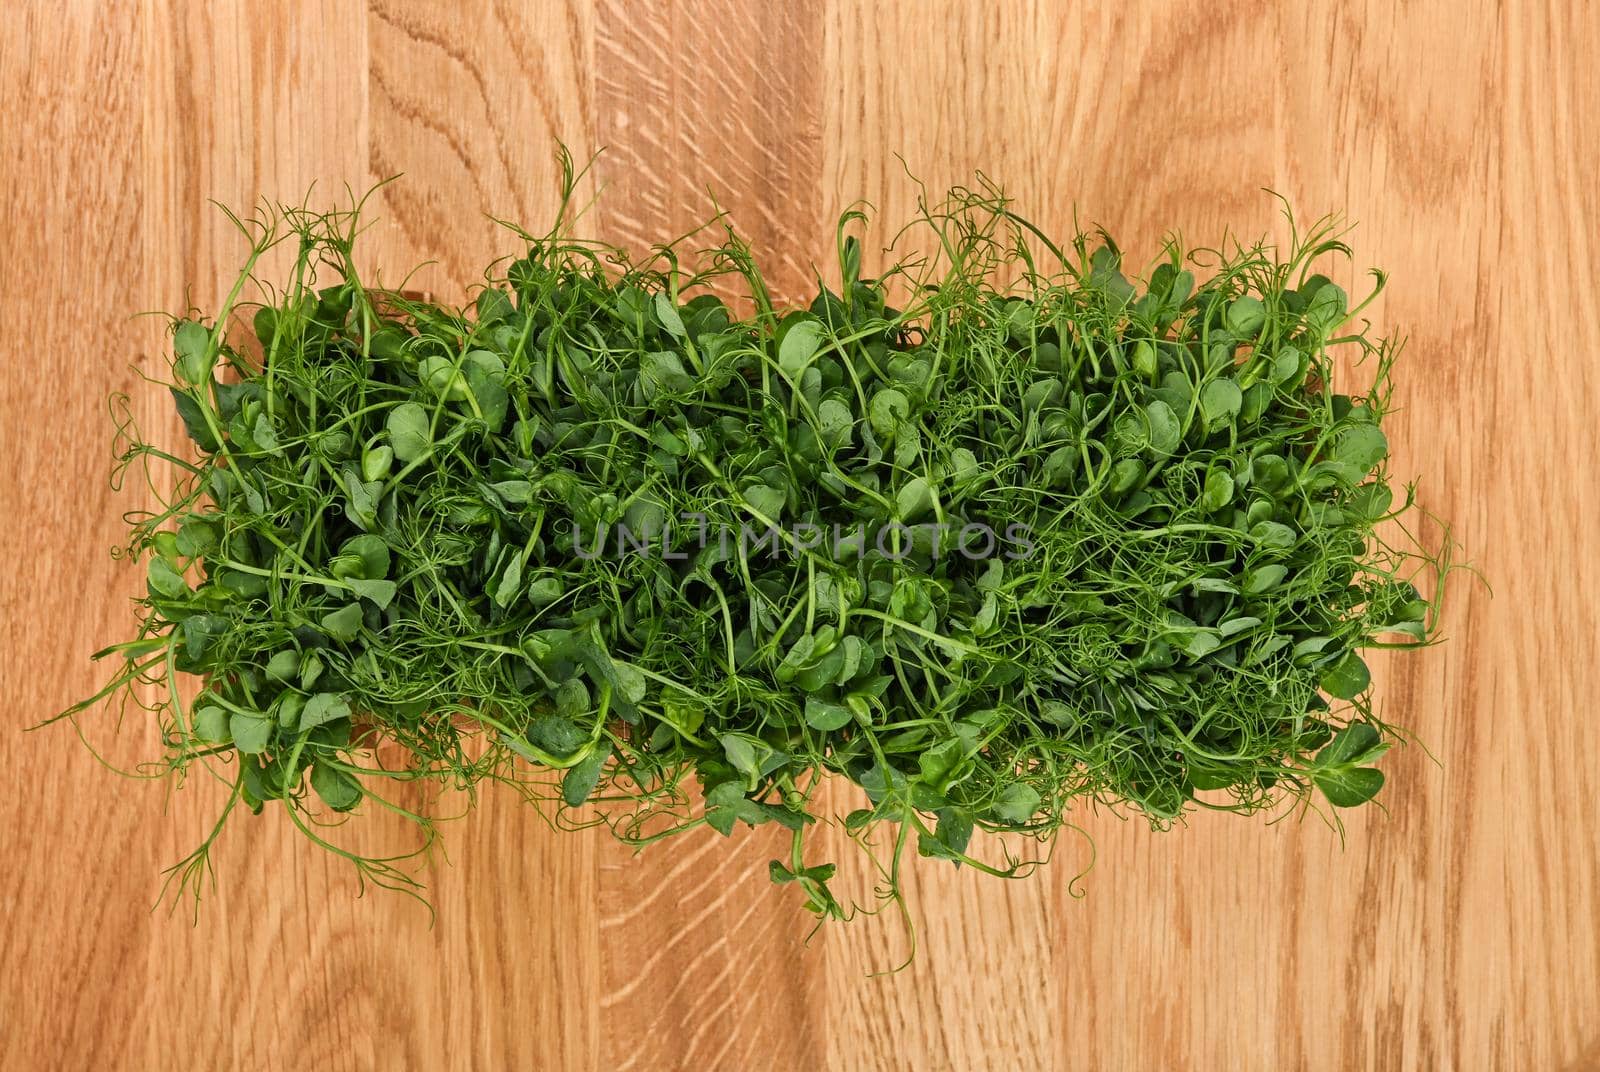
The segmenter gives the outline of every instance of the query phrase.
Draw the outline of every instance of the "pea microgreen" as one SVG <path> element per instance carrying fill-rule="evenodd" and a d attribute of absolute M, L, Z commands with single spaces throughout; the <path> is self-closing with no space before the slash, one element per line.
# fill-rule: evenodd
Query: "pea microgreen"
<path fill-rule="evenodd" d="M 974 830 L 1048 841 L 1086 803 L 1125 808 L 1164 828 L 1197 806 L 1247 813 L 1321 796 L 1340 809 L 1370 800 L 1384 780 L 1372 763 L 1395 737 L 1374 712 L 1364 649 L 1431 643 L 1446 560 L 1408 542 L 1386 469 L 1391 344 L 1354 325 L 1345 292 L 1309 267 L 1344 248 L 1330 223 L 1296 237 L 1282 257 L 1264 245 L 1192 254 L 1174 242 L 1147 278 L 1129 277 L 1110 239 L 1080 235 L 1058 247 L 988 188 L 958 190 L 916 222 L 939 255 L 864 278 L 856 212 L 840 221 L 840 282 L 800 310 L 775 308 L 747 247 L 731 232 L 692 275 L 675 248 L 635 266 L 619 250 L 573 237 L 566 211 L 460 309 L 366 285 L 354 259 L 360 211 L 280 210 L 240 225 L 252 244 L 240 281 L 215 317 L 174 322 L 170 389 L 193 460 L 144 441 L 127 421 L 120 467 L 164 468 L 147 486 L 175 490 L 133 522 L 128 551 L 149 561 L 136 638 L 102 652 L 122 665 L 99 696 L 149 702 L 172 773 L 199 763 L 232 786 L 224 814 L 281 805 L 299 828 L 383 886 L 412 889 L 409 869 L 335 846 L 326 819 L 370 804 L 433 825 L 391 796 L 395 785 L 427 778 L 459 789 L 500 780 L 548 808 L 585 809 L 635 845 L 696 828 L 776 823 L 792 831 L 792 854 L 769 869 L 825 918 L 852 914 L 828 888 L 834 865 L 807 861 L 806 832 L 833 817 L 868 850 L 886 850 L 883 895 L 897 900 L 904 847 L 1004 876 L 1030 870 L 1021 853 L 987 865 L 967 852 Z M 859 786 L 868 805 L 831 817 L 817 789 L 830 778 Z M 262 255 L 286 239 L 295 249 L 288 275 L 267 285 L 253 274 Z M 1365 390 L 1337 394 L 1339 353 L 1365 363 Z M 270 295 L 238 339 L 239 297 L 253 281 Z M 197 892 L 216 832 L 174 874 Z M 730 273 L 752 300 L 728 299 Z"/>

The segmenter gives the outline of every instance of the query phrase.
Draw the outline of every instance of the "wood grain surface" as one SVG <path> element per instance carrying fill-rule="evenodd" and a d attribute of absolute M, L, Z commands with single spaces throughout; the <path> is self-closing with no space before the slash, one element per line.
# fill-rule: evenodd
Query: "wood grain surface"
<path fill-rule="evenodd" d="M 809 0 L 802 3 L 252 3 L 146 3 L 20 3 L 0 9 L 0 509 L 6 550 L 0 625 L 6 706 L 0 760 L 16 781 L 0 800 L 0 1068 L 629 1069 L 1600 1069 L 1600 613 L 1600 77 L 1600 7 L 1582 2 L 1091 4 Z M 1392 273 L 1374 322 L 1409 338 L 1390 435 L 1396 462 L 1494 588 L 1465 579 L 1451 591 L 1444 647 L 1375 665 L 1384 713 L 1427 743 L 1390 754 L 1385 806 L 1355 815 L 1343 843 L 1323 825 L 1202 815 L 1171 834 L 1085 811 L 1096 859 L 1077 837 L 1033 880 L 1008 884 L 921 861 L 911 879 L 919 958 L 898 976 L 867 977 L 905 954 L 904 930 L 888 919 L 833 929 L 813 939 L 794 895 L 768 885 L 766 833 L 688 838 L 633 857 L 602 834 L 554 832 L 510 794 L 486 793 L 424 868 L 437 919 L 404 898 L 357 892 L 354 879 L 272 818 L 237 823 L 216 855 L 217 882 L 197 921 L 155 910 L 162 872 L 198 839 L 220 792 L 114 777 L 65 730 L 22 731 L 97 685 L 88 652 L 125 636 L 139 573 L 108 555 L 141 489 L 110 490 L 108 392 L 129 391 L 143 427 L 177 442 L 177 422 L 139 378 L 164 345 L 151 309 L 216 308 L 242 246 L 216 207 L 360 191 L 388 175 L 365 252 L 377 272 L 459 296 L 509 244 L 490 216 L 541 224 L 555 207 L 557 138 L 582 159 L 605 146 L 585 189 L 594 234 L 643 250 L 724 209 L 795 298 L 832 251 L 832 218 L 859 198 L 903 221 L 918 192 L 990 174 L 1047 230 L 1102 223 L 1138 258 L 1174 229 L 1197 241 L 1285 232 L 1269 187 L 1307 216 L 1338 210 L 1354 221 L 1358 261 Z M 153 754 L 153 728 L 89 723 L 106 762 L 130 765 Z M 405 831 L 373 815 L 359 835 L 380 847 Z"/>

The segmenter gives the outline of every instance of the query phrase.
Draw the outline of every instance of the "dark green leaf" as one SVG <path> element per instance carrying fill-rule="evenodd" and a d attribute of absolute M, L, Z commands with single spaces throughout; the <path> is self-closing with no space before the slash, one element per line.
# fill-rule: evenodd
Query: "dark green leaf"
<path fill-rule="evenodd" d="M 358 804 L 363 794 L 359 784 L 355 778 L 348 773 L 323 763 L 317 763 L 312 766 L 311 784 L 316 793 L 329 808 L 338 812 L 350 811 Z"/>
<path fill-rule="evenodd" d="M 609 744 L 591 750 L 587 756 L 568 770 L 562 781 L 562 794 L 564 802 L 570 807 L 578 807 L 587 800 L 597 786 L 605 764 L 612 754 Z"/>
<path fill-rule="evenodd" d="M 778 364 L 785 374 L 796 381 L 810 364 L 820 348 L 823 340 L 823 326 L 815 320 L 803 320 L 792 325 L 784 335 L 779 347 Z"/>
<path fill-rule="evenodd" d="M 337 640 L 346 641 L 354 640 L 359 631 L 364 617 L 359 603 L 350 603 L 339 609 L 323 616 L 320 621 L 322 629 L 330 636 Z"/>
<path fill-rule="evenodd" d="M 315 694 L 306 700 L 298 721 L 297 728 L 303 731 L 350 716 L 350 708 L 344 699 L 336 694 L 323 692 Z"/>
<path fill-rule="evenodd" d="M 1357 722 L 1349 725 L 1335 735 L 1329 744 L 1320 751 L 1316 758 L 1317 765 L 1323 767 L 1347 766 L 1366 763 L 1376 758 L 1386 748 L 1377 729 L 1369 723 Z"/>
<path fill-rule="evenodd" d="M 1351 652 L 1342 660 L 1324 672 L 1321 681 L 1321 688 L 1330 695 L 1342 699 L 1353 699 L 1365 691 L 1370 684 L 1370 674 L 1366 665 L 1358 654 Z"/>
<path fill-rule="evenodd" d="M 1333 458 L 1363 475 L 1379 464 L 1387 455 L 1388 449 L 1386 436 L 1376 425 L 1358 424 L 1347 429 L 1336 439 L 1333 451 Z"/>
<path fill-rule="evenodd" d="M 666 332 L 671 336 L 678 339 L 684 339 L 687 333 L 682 319 L 668 292 L 660 291 L 654 296 L 654 305 L 657 318 Z"/>
<path fill-rule="evenodd" d="M 202 404 L 198 402 L 187 392 L 174 387 L 169 389 L 179 415 L 190 438 L 203 450 L 210 452 L 218 451 L 218 442 L 207 422 Z"/>
<path fill-rule="evenodd" d="M 680 394 L 689 390 L 695 383 L 685 369 L 678 355 L 670 352 L 657 352 L 644 355 L 640 364 L 640 382 L 645 398 L 651 400 L 666 394 Z"/>
<path fill-rule="evenodd" d="M 268 718 L 233 711 L 229 719 L 229 730 L 232 740 L 241 753 L 258 754 L 266 752 L 276 724 Z"/>
<path fill-rule="evenodd" d="M 1171 454 L 1178 447 L 1181 437 L 1181 425 L 1176 415 L 1167 403 L 1158 399 L 1149 403 L 1145 408 L 1145 417 L 1148 425 L 1149 445 L 1151 452 L 1159 457 Z"/>
<path fill-rule="evenodd" d="M 1313 772 L 1313 779 L 1318 787 L 1332 804 L 1338 807 L 1354 807 L 1368 801 L 1380 791 L 1385 781 L 1383 771 L 1368 766 Z"/>
<path fill-rule="evenodd" d="M 805 704 L 805 720 L 812 728 L 822 732 L 832 732 L 840 729 L 852 722 L 853 716 L 848 706 L 820 700 L 814 697 L 808 697 Z"/>
<path fill-rule="evenodd" d="M 1015 823 L 1026 823 L 1034 816 L 1041 803 L 1040 793 L 1025 783 L 1013 783 L 1004 790 L 992 809 L 996 817 L 1003 821 Z"/>
<path fill-rule="evenodd" d="M 195 734 L 203 741 L 219 743 L 231 740 L 230 718 L 228 712 L 214 705 L 199 707 L 195 714 Z"/>
<path fill-rule="evenodd" d="M 394 456 L 403 463 L 410 463 L 426 455 L 432 447 L 432 441 L 427 411 L 418 403 L 408 402 L 397 406 L 389 413 L 386 424 Z"/>
<path fill-rule="evenodd" d="M 1216 429 L 1230 425 L 1239 414 L 1242 403 L 1242 395 L 1239 387 L 1232 379 L 1220 378 L 1208 382 L 1200 391 L 1199 400 L 1202 417 L 1208 429 Z"/>

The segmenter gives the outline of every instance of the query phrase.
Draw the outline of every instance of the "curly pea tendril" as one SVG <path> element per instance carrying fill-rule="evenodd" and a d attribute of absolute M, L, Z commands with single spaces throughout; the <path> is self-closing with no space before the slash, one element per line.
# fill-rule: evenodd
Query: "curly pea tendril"
<path fill-rule="evenodd" d="M 155 716 L 165 755 L 144 773 L 181 776 L 196 764 L 231 787 L 214 830 L 168 877 L 175 896 L 201 893 L 216 837 L 234 811 L 280 805 L 308 838 L 351 861 L 364 882 L 417 894 L 409 859 L 431 845 L 436 818 L 395 799 L 401 783 L 427 781 L 468 791 L 487 779 L 512 786 L 563 827 L 601 823 L 635 846 L 696 828 L 777 823 L 793 832 L 790 855 L 769 865 L 824 920 L 898 906 L 906 848 L 1004 877 L 1025 874 L 1044 858 L 1076 801 L 1138 814 L 1165 828 L 1196 807 L 1241 812 L 1367 802 L 1385 780 L 1373 762 L 1398 735 L 1374 714 L 1363 649 L 1432 644 L 1451 544 L 1425 549 L 1386 475 L 1389 374 L 1398 346 L 1348 326 L 1361 310 L 1311 262 L 1348 251 L 1327 219 L 1288 245 L 1191 251 L 1172 239 L 1146 278 L 1126 277 L 1118 248 L 1104 233 L 1053 244 L 985 180 L 929 203 L 898 239 L 933 251 L 863 277 L 860 210 L 839 221 L 837 275 L 805 309 L 775 307 L 749 248 L 719 216 L 711 249 L 689 259 L 664 246 L 640 266 L 613 247 L 573 237 L 572 191 L 583 174 L 562 154 L 565 193 L 553 228 L 538 236 L 512 228 L 527 254 L 490 270 L 470 306 L 458 309 L 363 283 L 354 259 L 363 203 L 325 214 L 280 206 L 234 222 L 251 247 L 235 286 L 213 319 L 174 319 L 169 392 L 194 448 L 184 457 L 145 441 L 118 397 L 119 481 L 136 469 L 158 505 L 129 515 L 128 555 L 148 563 L 138 636 L 97 654 L 120 665 L 104 690 L 56 717 L 74 719 L 108 699 Z M 832 865 L 807 858 L 806 833 L 821 818 L 838 824 L 867 852 L 878 880 L 866 901 L 835 898 Z M 411 818 L 425 835 L 413 854 L 371 857 L 336 844 L 336 826 L 362 802 Z M 842 781 L 860 788 L 866 806 L 835 816 L 818 789 Z M 284 280 L 257 277 L 259 259 L 287 241 L 295 255 Z M 1363 394 L 1334 393 L 1338 354 L 1373 383 Z M 975 828 L 1002 835 L 999 865 L 967 854 Z"/>

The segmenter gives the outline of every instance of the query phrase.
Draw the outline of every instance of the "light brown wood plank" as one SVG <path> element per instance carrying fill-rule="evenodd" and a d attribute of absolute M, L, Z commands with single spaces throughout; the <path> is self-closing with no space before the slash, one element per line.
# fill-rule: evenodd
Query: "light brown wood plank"
<path fill-rule="evenodd" d="M 1589 59 L 1600 39 L 1600 12 L 1589 4 L 1515 8 L 1500 19 L 1498 200 L 1485 214 L 1500 241 L 1484 264 L 1479 315 L 1494 331 L 1447 348 L 1444 363 L 1461 370 L 1474 404 L 1434 418 L 1467 448 L 1456 482 L 1459 507 L 1481 526 L 1482 563 L 1497 597 L 1468 604 L 1459 631 L 1478 630 L 1464 707 L 1455 714 L 1461 746 L 1449 781 L 1451 801 L 1469 810 L 1451 832 L 1451 874 L 1460 874 L 1446 971 L 1457 982 L 1449 1028 L 1457 1054 L 1493 1053 L 1508 1069 L 1531 1064 L 1577 1069 L 1600 1064 L 1600 841 L 1591 825 L 1600 796 L 1600 725 L 1587 711 L 1600 684 L 1600 626 L 1589 598 L 1600 576 L 1592 519 L 1600 515 L 1600 488 L 1585 476 L 1600 458 L 1595 402 L 1600 396 L 1600 148 L 1600 90 Z"/>
<path fill-rule="evenodd" d="M 755 251 L 776 298 L 809 301 L 816 291 L 812 264 L 832 248 L 832 221 L 822 213 L 818 174 L 822 159 L 820 102 L 822 23 L 817 3 L 754 4 L 731 0 L 692 0 L 651 9 L 613 0 L 598 6 L 595 66 L 599 144 L 605 150 L 596 165 L 606 193 L 599 206 L 604 237 L 640 255 L 705 223 L 719 207 Z M 685 245 L 691 251 L 716 242 L 715 231 Z"/>
<path fill-rule="evenodd" d="M 832 241 L 821 223 L 817 179 L 820 157 L 816 71 L 821 24 L 815 4 L 762 5 L 710 0 L 654 7 L 602 2 L 595 17 L 596 124 L 602 153 L 595 165 L 602 191 L 595 218 L 601 236 L 640 257 L 704 223 L 719 208 L 751 244 L 777 299 L 806 300 L 816 291 L 810 264 Z M 703 829 L 634 854 L 618 845 L 602 852 L 601 882 L 605 1067 L 618 1069 L 820 1067 L 825 1059 L 828 1024 L 818 995 L 827 967 L 820 950 L 802 945 L 809 925 L 795 898 L 775 891 L 768 878 L 767 861 L 787 854 L 788 836 L 783 831 L 739 831 L 730 840 Z M 689 254 L 720 238 L 712 231 L 685 240 Z M 742 285 L 728 284 L 728 293 L 744 297 Z M 782 49 L 783 63 L 772 62 L 773 48 Z"/>
<path fill-rule="evenodd" d="M 160 860 L 149 832 L 159 820 L 158 792 L 109 775 L 66 733 L 21 731 L 97 685 L 84 654 L 121 636 L 133 580 L 107 553 L 121 536 L 120 501 L 104 483 L 110 457 L 106 393 L 136 390 L 128 338 L 146 336 L 126 315 L 150 296 L 140 284 L 144 235 L 139 126 L 144 65 L 132 16 L 101 24 L 85 9 L 49 13 L 8 8 L 0 18 L 0 186 L 9 210 L 0 232 L 0 258 L 6 277 L 0 304 L 0 435 L 7 459 L 0 481 L 9 567 L 0 588 L 0 637 L 5 649 L 2 681 L 9 711 L 0 741 L 0 759 L 17 781 L 0 808 L 4 866 L 0 881 L 1 1062 L 14 1068 L 113 1066 L 124 1058 L 145 999 L 141 969 L 163 921 L 147 915 L 147 877 Z M 106 747 L 111 761 L 133 763 L 142 749 L 115 740 Z"/>
<path fill-rule="evenodd" d="M 548 0 L 526 5 L 502 0 L 472 5 L 404 0 L 375 0 L 368 18 L 372 40 L 370 173 L 375 180 L 401 177 L 383 191 L 381 212 L 390 225 L 373 239 L 387 271 L 402 272 L 432 261 L 412 279 L 415 286 L 458 297 L 483 281 L 486 267 L 497 256 L 523 252 L 512 235 L 493 221 L 501 218 L 539 234 L 553 221 L 558 203 L 557 141 L 564 142 L 580 165 L 594 153 L 594 15 L 586 4 Z"/>
<path fill-rule="evenodd" d="M 452 303 L 468 299 L 492 259 L 526 252 L 495 217 L 542 232 L 555 213 L 561 182 L 554 158 L 559 137 L 580 160 L 590 152 L 592 16 L 584 6 L 563 3 L 462 5 L 384 1 L 369 7 L 369 174 L 375 181 L 399 175 L 374 201 L 377 224 L 367 250 L 391 284 L 420 263 L 431 262 L 407 282 Z M 405 1012 L 393 1029 L 414 1040 L 406 1065 L 585 1069 L 600 1067 L 597 836 L 556 831 L 513 792 L 489 787 L 467 821 L 448 823 L 442 831 L 440 864 L 425 875 L 438 920 L 432 932 L 380 905 L 377 916 L 396 923 L 371 943 L 367 954 L 382 966 L 387 1007 Z M 449 796 L 439 806 L 459 812 L 467 801 Z"/>
<path fill-rule="evenodd" d="M 151 71 L 145 83 L 142 137 L 147 183 L 145 265 L 149 308 L 215 310 L 226 296 L 249 245 L 212 201 L 248 216 L 265 200 L 331 206 L 365 185 L 366 36 L 360 10 L 340 2 L 277 10 L 246 4 L 158 3 L 147 7 L 137 36 Z M 141 948 L 146 989 L 168 1013 L 147 1018 L 139 1063 L 167 1056 L 216 1067 L 237 1066 L 280 1047 L 284 1038 L 302 1038 L 306 1053 L 334 1068 L 364 1068 L 407 1046 L 409 1032 L 377 1035 L 368 1024 L 386 1020 L 385 955 L 400 951 L 373 934 L 351 870 L 311 854 L 283 815 L 268 811 L 258 818 L 236 813 L 213 855 L 216 880 L 190 921 L 191 906 L 159 910 L 160 937 Z M 161 868 L 177 862 L 203 838 L 226 799 L 226 788 L 197 770 L 167 811 L 147 819 Z M 150 430 L 172 445 L 184 443 L 181 428 L 154 392 L 144 391 Z M 397 844 L 410 835 L 399 823 L 379 819 L 375 829 L 339 833 L 359 845 Z M 162 891 L 159 875 L 127 875 L 131 896 L 142 906 L 154 904 Z M 285 897 L 325 899 L 331 910 L 315 917 L 286 911 Z M 228 1030 L 193 1030 L 178 1011 L 195 1005 Z M 397 918 L 425 926 L 425 912 L 396 905 Z M 167 341 L 156 332 L 145 344 L 150 354 L 165 348 Z M 289 253 L 283 249 L 262 274 L 268 279 Z"/>

